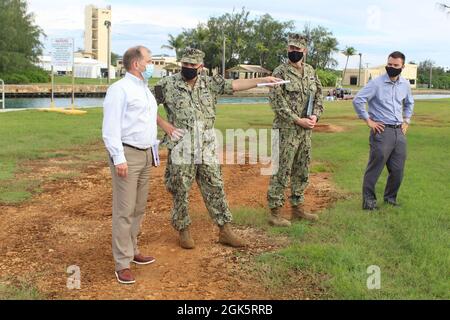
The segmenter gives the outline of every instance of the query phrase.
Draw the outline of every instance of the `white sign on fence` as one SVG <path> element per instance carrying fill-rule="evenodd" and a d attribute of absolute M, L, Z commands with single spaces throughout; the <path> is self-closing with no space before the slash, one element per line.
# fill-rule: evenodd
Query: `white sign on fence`
<path fill-rule="evenodd" d="M 52 52 L 52 65 L 60 67 L 72 67 L 73 63 L 74 55 L 74 42 L 72 38 L 56 38 L 51 40 Z"/>

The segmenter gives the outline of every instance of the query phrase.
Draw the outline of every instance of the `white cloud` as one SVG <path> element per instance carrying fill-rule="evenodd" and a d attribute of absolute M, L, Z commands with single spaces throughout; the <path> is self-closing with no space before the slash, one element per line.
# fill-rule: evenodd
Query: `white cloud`
<path fill-rule="evenodd" d="M 238 12 L 244 5 L 255 17 L 269 12 L 276 19 L 296 21 L 297 28 L 302 29 L 304 23 L 310 22 L 314 25 L 323 25 L 332 31 L 339 41 L 341 50 L 346 46 L 352 46 L 364 54 L 363 58 L 373 65 L 385 63 L 385 57 L 391 50 L 403 50 L 407 55 L 409 60 L 419 61 L 430 58 L 442 65 L 450 67 L 450 20 L 446 14 L 436 9 L 434 2 L 415 0 L 381 0 L 371 3 L 362 3 L 355 0 L 343 0 L 339 2 L 310 0 L 266 2 L 254 0 L 230 0 L 226 2 L 200 0 L 194 1 L 178 1 L 166 2 L 157 0 L 149 2 L 121 2 L 116 4 L 111 0 L 113 11 L 113 50 L 119 52 L 139 41 L 149 43 L 153 50 L 158 49 L 167 41 L 167 33 L 177 33 L 184 28 L 191 28 L 213 16 L 229 12 L 235 8 Z M 84 26 L 84 7 L 90 3 L 104 8 L 109 2 L 104 0 L 57 1 L 53 0 L 29 0 L 29 9 L 36 14 L 36 23 L 42 27 L 49 37 L 74 34 L 78 45 L 82 45 L 82 30 Z M 345 57 L 337 55 L 340 68 Z M 352 66 L 358 66 L 359 62 L 352 59 Z"/>
<path fill-rule="evenodd" d="M 93 4 L 102 7 L 107 5 L 106 1 L 100 0 L 88 0 L 66 1 L 44 0 L 30 0 L 28 3 L 29 11 L 35 13 L 36 23 L 42 27 L 45 31 L 49 30 L 62 29 L 71 30 L 84 28 L 84 10 L 86 5 Z"/>

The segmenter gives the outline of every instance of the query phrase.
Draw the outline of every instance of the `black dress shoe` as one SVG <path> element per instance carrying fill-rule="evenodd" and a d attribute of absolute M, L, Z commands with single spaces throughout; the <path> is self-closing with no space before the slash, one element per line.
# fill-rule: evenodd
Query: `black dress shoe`
<path fill-rule="evenodd" d="M 363 205 L 363 210 L 371 211 L 378 210 L 378 208 L 376 200 L 364 200 Z"/>

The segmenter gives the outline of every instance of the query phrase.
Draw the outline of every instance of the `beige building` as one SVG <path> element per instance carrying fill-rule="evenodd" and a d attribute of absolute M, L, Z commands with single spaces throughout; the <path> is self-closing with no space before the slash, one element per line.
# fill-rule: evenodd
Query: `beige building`
<path fill-rule="evenodd" d="M 156 78 L 160 78 L 171 75 L 180 71 L 181 69 L 181 63 L 178 63 L 176 57 L 165 56 L 163 55 L 161 56 L 153 56 L 152 59 L 155 67 L 154 76 Z"/>
<path fill-rule="evenodd" d="M 164 56 L 152 56 L 153 63 L 155 68 L 153 78 L 161 78 L 172 75 L 181 71 L 181 63 L 177 62 L 176 57 Z M 123 77 L 126 72 L 125 68 L 123 64 L 123 59 L 121 58 L 117 60 L 117 77 Z"/>
<path fill-rule="evenodd" d="M 272 72 L 258 65 L 252 65 L 240 64 L 230 69 L 226 70 L 227 77 L 231 79 L 250 79 L 268 76 Z"/>
<path fill-rule="evenodd" d="M 88 5 L 85 9 L 85 30 L 84 45 L 85 53 L 91 55 L 93 59 L 97 60 L 102 63 L 107 64 L 108 60 L 108 28 L 105 24 L 105 20 L 111 22 L 112 15 L 111 14 L 111 5 L 104 9 L 98 8 L 92 5 Z M 109 43 L 111 43 L 111 38 L 110 36 Z"/>
<path fill-rule="evenodd" d="M 385 65 L 366 69 L 365 68 L 361 69 L 361 81 L 360 86 L 365 86 L 369 81 L 382 75 L 386 73 Z M 418 66 L 413 64 L 406 64 L 404 69 L 401 75 L 410 82 L 412 88 L 417 88 L 417 80 Z M 357 86 L 359 83 L 359 69 L 347 69 L 345 76 L 343 80 L 343 86 L 351 86 L 349 85 Z"/>

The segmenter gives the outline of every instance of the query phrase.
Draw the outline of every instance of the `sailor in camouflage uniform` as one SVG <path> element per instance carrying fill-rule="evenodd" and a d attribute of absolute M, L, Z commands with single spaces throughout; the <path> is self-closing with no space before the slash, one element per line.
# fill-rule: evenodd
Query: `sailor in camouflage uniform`
<path fill-rule="evenodd" d="M 290 221 L 280 216 L 280 209 L 284 206 L 285 198 L 285 191 L 290 179 L 291 187 L 291 201 L 293 218 L 305 219 L 315 221 L 319 216 L 305 212 L 303 205 L 304 199 L 304 192 L 308 185 L 309 167 L 311 156 L 311 137 L 312 131 L 323 111 L 322 98 L 322 85 L 314 69 L 304 62 L 307 51 L 307 39 L 295 33 L 289 37 L 288 46 L 288 53 L 289 61 L 275 69 L 273 76 L 290 81 L 290 83 L 272 88 L 270 95 L 270 102 L 275 115 L 273 128 L 279 131 L 279 164 L 278 171 L 272 176 L 268 192 L 268 201 L 271 212 L 269 223 L 275 226 L 291 226 Z M 311 116 L 307 118 L 308 101 L 312 92 L 314 99 L 313 111 Z"/>
<path fill-rule="evenodd" d="M 221 168 L 216 155 L 216 143 L 214 129 L 216 114 L 216 104 L 218 96 L 256 87 L 258 83 L 267 82 L 275 83 L 280 80 L 273 77 L 243 80 L 227 80 L 220 76 L 209 77 L 201 74 L 203 66 L 204 53 L 198 49 L 186 48 L 181 60 L 182 66 L 182 72 L 162 79 L 155 88 L 156 97 L 159 103 L 163 104 L 167 113 L 168 121 L 185 133 L 182 139 L 177 140 L 167 135 L 163 138 L 163 145 L 167 146 L 169 150 L 168 162 L 165 177 L 166 187 L 173 197 L 172 225 L 180 234 L 180 244 L 182 248 L 191 249 L 195 247 L 189 228 L 191 221 L 188 211 L 189 203 L 189 192 L 195 179 L 198 184 L 210 216 L 220 228 L 219 239 L 220 243 L 234 247 L 242 247 L 246 244 L 234 234 L 230 227 L 232 216 L 225 196 Z"/>

